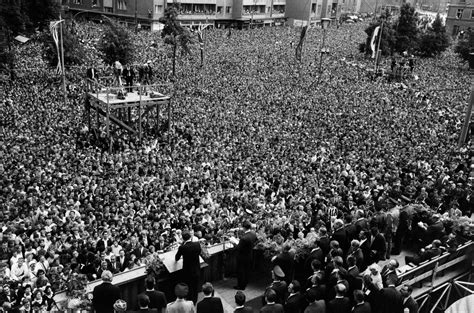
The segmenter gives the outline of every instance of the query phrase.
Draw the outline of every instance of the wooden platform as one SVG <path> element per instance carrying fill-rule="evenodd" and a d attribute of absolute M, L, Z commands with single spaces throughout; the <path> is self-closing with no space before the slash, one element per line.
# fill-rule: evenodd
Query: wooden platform
<path fill-rule="evenodd" d="M 157 102 L 162 102 L 169 101 L 171 97 L 155 92 L 159 97 L 152 98 L 149 94 L 141 95 L 136 92 L 129 92 L 125 98 L 126 99 L 118 99 L 116 94 L 114 94 L 103 92 L 95 93 L 89 92 L 88 94 L 92 100 L 95 100 L 105 104 L 109 103 L 113 108 L 119 108 L 128 107 L 127 104 L 134 106 L 141 101 L 143 106 L 151 105 Z"/>

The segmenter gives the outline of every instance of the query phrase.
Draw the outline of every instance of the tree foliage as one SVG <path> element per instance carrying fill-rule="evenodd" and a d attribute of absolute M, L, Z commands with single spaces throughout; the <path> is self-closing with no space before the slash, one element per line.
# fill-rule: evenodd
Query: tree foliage
<path fill-rule="evenodd" d="M 446 33 L 445 27 L 443 24 L 439 14 L 437 14 L 436 18 L 433 22 L 431 27 L 427 31 L 421 35 L 419 45 L 419 54 L 426 57 L 432 57 L 438 55 L 446 50 L 449 46 L 449 39 Z"/>
<path fill-rule="evenodd" d="M 113 20 L 104 16 L 103 18 L 107 21 L 108 26 L 101 41 L 99 45 L 99 50 L 103 52 L 103 57 L 106 64 L 111 64 L 117 61 L 121 62 L 123 64 L 127 64 L 131 62 L 133 58 L 133 54 L 134 46 L 131 35 L 130 31 Z"/>
<path fill-rule="evenodd" d="M 398 20 L 398 24 L 396 28 L 396 43 L 393 49 L 398 52 L 402 52 L 406 51 L 410 52 L 417 48 L 416 47 L 418 42 L 418 30 L 417 26 L 418 18 L 416 13 L 415 8 L 408 3 L 402 5 L 400 12 L 400 16 Z"/>
<path fill-rule="evenodd" d="M 63 31 L 64 62 L 66 67 L 72 65 L 82 65 L 86 57 L 86 53 L 84 47 L 80 42 L 76 34 L 71 31 L 70 27 L 66 27 Z M 58 61 L 57 49 L 51 34 L 49 31 L 45 31 L 41 36 L 44 46 L 44 57 L 52 66 L 56 66 Z"/>
<path fill-rule="evenodd" d="M 54 0 L 29 0 L 27 1 L 23 1 L 27 3 L 26 9 L 32 27 L 36 29 L 37 27 L 40 31 L 48 27 L 49 21 L 54 20 L 58 20 L 59 16 L 60 8 L 58 2 Z"/>
<path fill-rule="evenodd" d="M 181 49 L 182 55 L 190 54 L 191 50 L 190 48 L 193 42 L 192 38 L 191 33 L 188 29 L 184 27 L 177 21 L 178 11 L 178 4 L 174 4 L 169 6 L 165 9 L 164 16 L 160 18 L 159 22 L 165 25 L 161 33 L 161 37 L 163 38 L 165 44 L 171 45 L 173 49 L 173 75 L 175 75 L 176 65 L 176 60 L 178 48 Z"/>

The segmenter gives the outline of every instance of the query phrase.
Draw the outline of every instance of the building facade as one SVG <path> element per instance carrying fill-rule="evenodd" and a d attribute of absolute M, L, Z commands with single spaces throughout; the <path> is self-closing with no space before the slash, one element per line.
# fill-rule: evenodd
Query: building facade
<path fill-rule="evenodd" d="M 240 26 L 281 24 L 288 19 L 293 20 L 310 21 L 314 23 L 320 22 L 321 18 L 339 19 L 341 12 L 355 12 L 363 0 L 178 0 L 180 7 L 178 19 L 183 25 L 190 26 L 200 24 L 207 24 L 217 26 Z M 131 27 L 137 27 L 142 29 L 157 30 L 163 28 L 159 21 L 164 14 L 165 8 L 175 2 L 174 0 L 58 0 L 68 16 L 73 19 L 77 19 L 81 17 L 98 20 L 104 15 L 117 18 L 124 24 Z"/>
<path fill-rule="evenodd" d="M 467 30 L 469 28 L 474 29 L 474 0 L 451 0 L 452 2 L 448 5 L 446 21 L 446 29 L 449 35 L 455 36 L 459 34 L 459 32 Z"/>

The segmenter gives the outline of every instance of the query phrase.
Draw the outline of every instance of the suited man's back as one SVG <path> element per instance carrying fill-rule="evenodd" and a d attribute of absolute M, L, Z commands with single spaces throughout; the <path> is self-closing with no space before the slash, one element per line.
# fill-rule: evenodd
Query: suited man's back
<path fill-rule="evenodd" d="M 326 305 L 324 301 L 325 300 L 318 300 L 308 305 L 304 311 L 304 313 L 326 313 Z"/>
<path fill-rule="evenodd" d="M 234 313 L 254 313 L 254 310 L 250 307 L 245 307 L 245 306 L 241 308 L 236 308 L 234 311 Z"/>
<path fill-rule="evenodd" d="M 150 302 L 148 306 L 151 309 L 156 309 L 161 312 L 162 308 L 166 308 L 167 302 L 165 294 L 163 292 L 155 290 L 147 290 L 142 293 L 148 296 Z"/>
<path fill-rule="evenodd" d="M 200 267 L 199 256 L 201 252 L 201 247 L 199 242 L 193 242 L 189 241 L 179 247 L 178 251 L 175 257 L 177 261 L 182 255 L 183 259 L 183 274 L 193 276 L 198 276 L 200 271 Z"/>
<path fill-rule="evenodd" d="M 380 292 L 379 297 L 380 309 L 381 307 L 380 313 L 403 313 L 403 298 L 400 292 L 393 287 L 383 288 Z"/>
<path fill-rule="evenodd" d="M 251 260 L 253 249 L 254 244 L 256 240 L 256 236 L 255 232 L 251 231 L 250 231 L 248 232 L 247 232 L 240 238 L 239 243 L 237 246 L 238 256 L 239 259 L 244 260 Z"/>
<path fill-rule="evenodd" d="M 120 299 L 120 290 L 118 286 L 115 286 L 108 282 L 104 282 L 94 288 L 93 293 L 93 305 L 95 312 L 100 313 L 113 313 L 114 311 L 113 306 L 116 300 Z"/>
<path fill-rule="evenodd" d="M 205 297 L 204 299 L 197 303 L 197 313 L 223 313 L 223 307 L 221 299 L 217 297 Z"/>
<path fill-rule="evenodd" d="M 351 311 L 351 305 L 350 300 L 346 297 L 342 297 L 344 298 L 335 298 L 328 302 L 328 312 L 331 313 L 350 313 Z"/>
<path fill-rule="evenodd" d="M 371 307 L 370 303 L 366 302 L 365 302 L 361 304 L 357 304 L 354 306 L 353 313 L 372 313 Z"/>

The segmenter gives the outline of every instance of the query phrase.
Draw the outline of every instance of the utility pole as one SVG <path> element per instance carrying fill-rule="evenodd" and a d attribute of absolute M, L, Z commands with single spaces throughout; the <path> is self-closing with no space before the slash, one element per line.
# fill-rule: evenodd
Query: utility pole
<path fill-rule="evenodd" d="M 376 51 L 375 60 L 375 75 L 376 75 L 378 70 L 379 56 L 381 54 L 380 51 L 381 40 L 383 31 L 384 22 L 382 19 L 382 21 L 379 34 L 378 43 Z"/>
<path fill-rule="evenodd" d="M 458 147 L 460 147 L 464 145 L 469 129 L 470 124 L 472 120 L 472 112 L 474 104 L 474 89 L 472 89 L 471 92 L 470 97 L 470 101 L 468 105 L 465 117 L 464 125 L 463 125 L 460 137 L 458 143 Z M 471 134 L 472 138 L 473 134 Z"/>
<path fill-rule="evenodd" d="M 138 31 L 138 25 L 137 10 L 137 0 L 135 0 L 135 33 L 139 32 Z"/>

